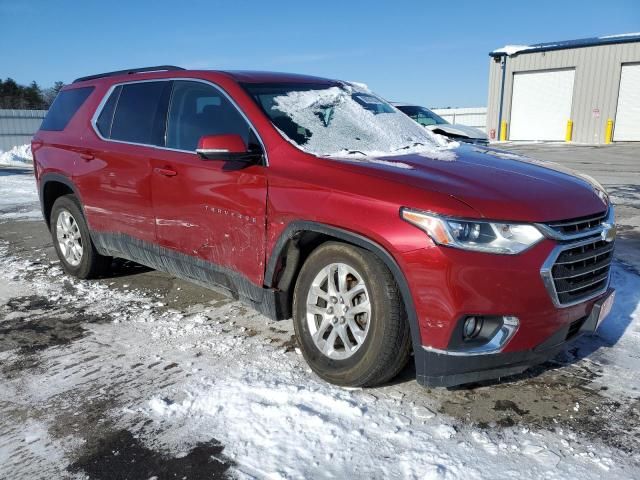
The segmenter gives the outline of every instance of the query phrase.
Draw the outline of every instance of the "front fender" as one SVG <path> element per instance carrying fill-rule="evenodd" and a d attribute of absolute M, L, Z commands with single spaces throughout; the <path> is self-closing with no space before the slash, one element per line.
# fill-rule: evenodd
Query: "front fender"
<path fill-rule="evenodd" d="M 414 351 L 421 350 L 422 344 L 416 311 L 411 293 L 405 276 L 394 257 L 383 247 L 378 243 L 360 234 L 337 227 L 316 222 L 303 220 L 297 220 L 289 223 L 282 232 L 277 240 L 265 269 L 265 287 L 275 287 L 276 278 L 276 269 L 279 261 L 285 253 L 288 243 L 302 232 L 311 232 L 323 234 L 352 244 L 371 252 L 383 261 L 394 277 L 402 296 L 409 321 Z"/>

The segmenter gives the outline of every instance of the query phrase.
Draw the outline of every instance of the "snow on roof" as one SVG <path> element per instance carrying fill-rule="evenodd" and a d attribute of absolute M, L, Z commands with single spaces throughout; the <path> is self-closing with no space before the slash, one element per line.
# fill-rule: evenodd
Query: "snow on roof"
<path fill-rule="evenodd" d="M 370 89 L 368 85 L 366 83 L 354 81 L 349 81 L 345 82 L 364 91 L 370 91 Z"/>
<path fill-rule="evenodd" d="M 527 45 L 505 45 L 505 46 L 499 49 L 497 49 L 490 53 L 497 54 L 503 53 L 510 56 L 518 53 L 521 51 L 526 50 L 531 48 L 531 46 Z"/>
<path fill-rule="evenodd" d="M 640 32 L 635 32 L 633 33 L 628 33 L 622 34 L 610 35 L 598 37 L 598 38 L 603 39 L 611 39 L 620 38 L 633 37 L 637 36 L 640 37 Z"/>
<path fill-rule="evenodd" d="M 527 45 L 508 45 L 492 51 L 489 55 L 493 57 L 512 56 L 522 52 L 529 53 L 565 49 L 576 48 L 600 45 L 634 42 L 640 42 L 640 32 L 629 33 L 579 39 L 554 42 L 550 42 Z"/>

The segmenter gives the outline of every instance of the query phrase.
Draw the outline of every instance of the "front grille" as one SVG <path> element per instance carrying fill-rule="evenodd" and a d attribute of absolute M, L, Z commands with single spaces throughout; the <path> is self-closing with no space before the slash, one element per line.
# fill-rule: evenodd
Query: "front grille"
<path fill-rule="evenodd" d="M 608 212 L 607 211 L 598 214 L 565 221 L 547 223 L 546 225 L 555 231 L 562 235 L 573 235 L 596 229 L 604 222 L 607 217 Z"/>
<path fill-rule="evenodd" d="M 607 242 L 598 238 L 590 242 L 584 243 L 573 247 L 569 246 L 561 251 L 557 257 L 551 270 L 553 282 L 558 301 L 562 305 L 576 303 L 594 296 L 605 290 L 608 284 L 611 263 L 613 256 L 614 242 Z"/>

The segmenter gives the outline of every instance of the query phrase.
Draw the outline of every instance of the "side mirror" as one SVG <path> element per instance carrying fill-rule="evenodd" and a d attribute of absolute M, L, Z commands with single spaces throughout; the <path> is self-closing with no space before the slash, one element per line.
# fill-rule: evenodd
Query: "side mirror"
<path fill-rule="evenodd" d="M 227 134 L 225 135 L 205 135 L 200 138 L 196 152 L 202 159 L 207 160 L 236 161 L 248 163 L 253 163 L 257 161 L 262 157 L 262 153 L 250 152 L 241 136 L 236 134 Z"/>

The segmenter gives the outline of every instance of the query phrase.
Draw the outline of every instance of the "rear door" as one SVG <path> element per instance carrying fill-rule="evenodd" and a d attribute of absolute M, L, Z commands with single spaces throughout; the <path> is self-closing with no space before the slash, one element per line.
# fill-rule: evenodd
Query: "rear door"
<path fill-rule="evenodd" d="M 113 87 L 94 118 L 95 128 L 101 138 L 87 143 L 86 159 L 78 165 L 78 175 L 74 178 L 83 193 L 83 201 L 92 229 L 105 233 L 117 233 L 148 242 L 156 242 L 155 219 L 151 198 L 151 159 L 164 140 L 164 128 L 169 97 L 171 89 L 171 81 L 143 81 L 124 84 Z"/>
<path fill-rule="evenodd" d="M 200 260 L 215 264 L 233 272 L 240 273 L 257 285 L 262 285 L 264 266 L 265 219 L 267 188 L 265 167 L 261 165 L 243 165 L 220 161 L 203 160 L 194 152 L 202 135 L 223 134 L 239 134 L 252 148 L 261 148 L 251 126 L 236 106 L 220 89 L 207 82 L 191 80 L 175 80 L 173 88 L 167 121 L 165 150 L 159 150 L 152 162 L 152 193 L 158 242 L 165 247 L 191 257 L 194 265 Z"/>
<path fill-rule="evenodd" d="M 571 69 L 546 71 L 514 73 L 511 112 L 511 125 L 509 129 L 509 140 L 565 140 L 567 123 L 571 118 L 572 99 L 575 70 Z"/>

